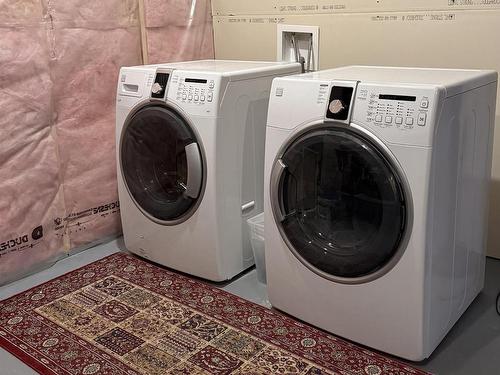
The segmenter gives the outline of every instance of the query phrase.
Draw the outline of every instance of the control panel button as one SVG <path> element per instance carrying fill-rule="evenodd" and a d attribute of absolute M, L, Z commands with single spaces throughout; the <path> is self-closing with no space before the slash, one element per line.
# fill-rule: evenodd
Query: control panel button
<path fill-rule="evenodd" d="M 405 122 L 407 126 L 408 125 L 413 125 L 414 121 L 415 120 L 411 117 L 407 117 Z"/>
<path fill-rule="evenodd" d="M 388 124 L 392 123 L 393 119 L 393 117 L 391 116 L 386 116 L 385 119 L 385 123 L 389 123 Z"/>
<path fill-rule="evenodd" d="M 188 101 L 189 99 L 190 101 L 193 99 L 193 95 L 189 95 L 188 97 Z"/>
<path fill-rule="evenodd" d="M 215 88 L 213 87 L 215 86 L 213 81 L 212 80 L 209 84 L 209 88 L 211 89 Z"/>
<path fill-rule="evenodd" d="M 421 108 L 426 108 L 424 109 L 428 108 L 429 104 L 429 101 L 427 99 L 423 99 L 421 102 Z"/>
<path fill-rule="evenodd" d="M 210 102 L 212 102 L 213 98 L 213 94 L 212 93 L 208 93 L 207 97 L 207 101 Z"/>
<path fill-rule="evenodd" d="M 382 122 L 382 115 L 376 115 L 375 120 L 377 122 Z"/>
<path fill-rule="evenodd" d="M 195 101 L 198 101 L 199 100 L 199 96 L 197 95 L 195 95 L 194 98 Z"/>
<path fill-rule="evenodd" d="M 186 94 L 183 94 L 182 97 L 183 100 L 186 100 L 187 96 Z"/>
<path fill-rule="evenodd" d="M 403 118 L 399 116 L 397 118 L 396 116 L 395 122 L 396 124 L 401 125 L 403 122 Z"/>
<path fill-rule="evenodd" d="M 205 101 L 205 97 L 206 96 L 202 95 L 201 94 L 200 99 L 202 102 Z"/>
<path fill-rule="evenodd" d="M 420 113 L 419 113 L 417 122 L 419 126 L 425 126 L 426 122 L 427 114 L 422 112 Z"/>

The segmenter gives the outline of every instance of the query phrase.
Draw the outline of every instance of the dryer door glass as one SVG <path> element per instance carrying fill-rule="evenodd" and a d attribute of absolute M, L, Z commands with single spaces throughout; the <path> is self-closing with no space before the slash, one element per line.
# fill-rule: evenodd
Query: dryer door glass
<path fill-rule="evenodd" d="M 151 105 L 141 109 L 132 116 L 126 125 L 122 135 L 120 155 L 122 171 L 126 185 L 137 206 L 148 216 L 154 220 L 164 224 L 173 224 L 186 219 L 195 208 L 201 193 L 203 177 L 203 170 L 200 150 L 196 137 L 189 124 L 174 110 L 165 106 L 157 105 Z"/>
<path fill-rule="evenodd" d="M 375 143 L 346 127 L 331 127 L 302 134 L 287 148 L 277 166 L 281 171 L 274 190 L 274 212 L 282 235 L 292 251 L 309 268 L 327 278 L 362 278 L 375 273 L 387 265 L 399 250 L 406 224 L 406 209 L 404 192 L 397 172 Z"/>

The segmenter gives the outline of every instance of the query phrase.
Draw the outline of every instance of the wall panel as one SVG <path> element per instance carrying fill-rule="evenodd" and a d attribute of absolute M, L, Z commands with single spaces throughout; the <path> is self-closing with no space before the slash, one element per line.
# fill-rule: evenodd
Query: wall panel
<path fill-rule="evenodd" d="M 216 58 L 255 60 L 276 60 L 276 31 L 278 23 L 319 26 L 319 60 L 321 69 L 355 64 L 455 68 L 495 69 L 500 72 L 500 50 L 496 39 L 500 32 L 500 1 L 492 2 L 447 0 L 443 1 L 346 1 L 339 3 L 318 0 L 314 2 L 285 0 L 275 1 L 258 0 L 251 2 L 238 2 L 227 0 L 213 0 L 215 47 Z M 489 243 L 489 255 L 500 258 L 500 232 L 498 228 L 500 221 L 500 129 L 495 134 L 494 158 L 492 174 Z M 497 105 L 497 113 L 500 113 L 500 95 Z M 497 115 L 497 129 L 500 124 L 500 116 Z"/>

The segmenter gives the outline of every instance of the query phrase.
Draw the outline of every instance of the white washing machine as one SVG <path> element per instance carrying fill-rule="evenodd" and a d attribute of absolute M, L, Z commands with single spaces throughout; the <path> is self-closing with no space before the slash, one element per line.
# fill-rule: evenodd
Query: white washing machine
<path fill-rule="evenodd" d="M 116 107 L 116 131 L 118 187 L 125 244 L 128 250 L 150 260 L 183 272 L 214 281 L 228 280 L 254 263 L 246 226 L 246 218 L 263 211 L 263 177 L 266 116 L 272 79 L 277 76 L 298 73 L 301 65 L 293 63 L 246 62 L 207 60 L 199 61 L 122 68 L 119 76 Z"/>
<path fill-rule="evenodd" d="M 267 123 L 265 185 L 265 226 L 267 275 L 269 298 L 273 306 L 323 329 L 370 347 L 415 361 L 426 359 L 483 288 L 488 202 L 497 83 L 497 74 L 491 71 L 447 70 L 371 67 L 347 67 L 274 80 Z"/>

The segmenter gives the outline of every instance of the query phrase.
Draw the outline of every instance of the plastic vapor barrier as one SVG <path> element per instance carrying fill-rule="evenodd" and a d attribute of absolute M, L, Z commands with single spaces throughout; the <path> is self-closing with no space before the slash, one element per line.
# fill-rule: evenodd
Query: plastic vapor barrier
<path fill-rule="evenodd" d="M 149 63 L 155 63 L 192 60 L 207 58 L 214 58 L 214 47 L 211 8 L 210 0 L 144 0 L 145 4 L 145 21 L 149 59 Z"/>
<path fill-rule="evenodd" d="M 104 1 L 70 0 L 2 0 L 0 6 L 0 193 L 0 285 L 47 266 L 77 248 L 84 248 L 91 244 L 120 233 L 119 204 L 117 196 L 115 148 L 115 102 L 116 84 L 120 66 L 141 65 L 141 30 L 138 0 L 108 0 Z M 155 25 L 147 28 L 150 61 L 170 61 L 184 59 L 213 57 L 213 40 L 211 26 L 210 3 L 206 1 L 153 1 L 147 1 L 146 25 Z"/>
<path fill-rule="evenodd" d="M 64 251 L 63 238 L 55 232 L 46 229 L 53 226 L 53 218 L 64 216 L 63 194 L 59 174 L 59 164 L 52 109 L 53 95 L 50 67 L 49 47 L 45 25 L 40 23 L 44 11 L 38 1 L 26 2 L 19 7 L 12 1 L 4 1 L 0 6 L 0 52 L 0 127 L 1 131 L 0 146 L 0 283 L 13 278 L 19 273 L 25 273 L 36 265 L 42 265 Z"/>
<path fill-rule="evenodd" d="M 101 2 L 78 0 L 50 1 L 48 11 L 53 21 L 53 56 L 51 68 L 54 95 L 53 106 L 60 165 L 60 169 L 65 207 L 65 216 L 56 220 L 63 220 L 58 227 L 64 226 L 69 248 L 74 248 L 110 235 L 120 233 L 116 178 L 116 162 L 114 156 L 114 124 L 115 90 L 119 66 L 141 63 L 140 31 L 137 2 L 132 0 L 109 0 Z"/>

